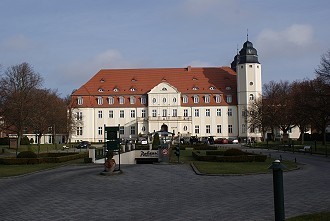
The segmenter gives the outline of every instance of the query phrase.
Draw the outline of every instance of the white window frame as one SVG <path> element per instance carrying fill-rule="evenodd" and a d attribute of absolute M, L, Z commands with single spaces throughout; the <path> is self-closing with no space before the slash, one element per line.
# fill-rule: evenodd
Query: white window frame
<path fill-rule="evenodd" d="M 183 95 L 182 99 L 183 97 L 183 103 L 188 103 L 188 96 L 187 95 Z"/>
<path fill-rule="evenodd" d="M 205 95 L 204 100 L 205 103 L 210 103 L 210 95 Z"/>
<path fill-rule="evenodd" d="M 210 109 L 206 109 L 205 111 L 205 115 L 206 117 L 210 117 L 211 116 L 211 112 Z"/>
<path fill-rule="evenodd" d="M 99 105 L 103 105 L 103 97 L 98 97 L 97 100 L 97 104 Z"/>
<path fill-rule="evenodd" d="M 83 105 L 83 97 L 78 97 L 77 100 L 77 104 L 79 105 Z"/>

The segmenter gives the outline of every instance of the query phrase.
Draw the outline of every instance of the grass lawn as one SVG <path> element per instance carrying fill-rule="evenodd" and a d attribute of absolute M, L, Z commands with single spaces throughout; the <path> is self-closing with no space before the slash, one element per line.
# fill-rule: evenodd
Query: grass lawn
<path fill-rule="evenodd" d="M 274 160 L 269 158 L 264 162 L 215 162 L 193 161 L 193 162 L 196 167 L 201 173 L 210 174 L 241 174 L 262 173 L 270 173 L 273 171 L 269 169 L 268 169 Z M 283 163 L 288 169 L 292 169 L 297 167 L 297 166 L 294 162 L 283 161 Z"/>
<path fill-rule="evenodd" d="M 303 215 L 287 219 L 285 220 L 290 221 L 326 221 L 330 220 L 330 212 L 324 212 L 320 213 L 317 213 L 313 214 Z"/>
<path fill-rule="evenodd" d="M 83 163 L 84 161 L 84 159 L 78 159 L 76 160 L 70 161 L 62 163 L 51 163 L 43 164 L 23 165 L 4 165 L 0 164 L 0 177 L 4 177 L 15 176 L 30 173 L 42 170 L 54 168 L 59 167 L 65 165 L 72 164 L 76 164 Z"/>
<path fill-rule="evenodd" d="M 210 174 L 239 174 L 262 173 L 270 173 L 273 171 L 270 169 L 268 169 L 274 160 L 274 159 L 269 158 L 264 162 L 241 162 L 243 163 L 237 162 L 233 163 L 229 162 L 214 162 L 196 161 L 192 156 L 192 150 L 182 150 L 180 153 L 180 161 L 187 163 L 193 162 L 196 167 L 201 173 Z M 281 162 L 286 166 L 288 170 L 292 169 L 297 168 L 297 164 L 293 162 L 286 161 Z M 173 153 L 172 156 L 172 162 L 178 161 Z M 205 151 L 201 151 L 202 153 Z"/>

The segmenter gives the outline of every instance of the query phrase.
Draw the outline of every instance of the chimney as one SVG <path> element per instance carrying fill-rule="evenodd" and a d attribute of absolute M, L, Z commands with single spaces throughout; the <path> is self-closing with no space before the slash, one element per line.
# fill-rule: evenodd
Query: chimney
<path fill-rule="evenodd" d="M 187 71 L 190 72 L 191 72 L 191 66 L 187 66 Z"/>

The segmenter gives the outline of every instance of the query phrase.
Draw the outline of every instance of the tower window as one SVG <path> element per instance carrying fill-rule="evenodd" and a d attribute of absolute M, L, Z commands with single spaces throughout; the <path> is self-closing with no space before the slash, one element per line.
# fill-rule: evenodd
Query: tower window
<path fill-rule="evenodd" d="M 249 65 L 250 68 L 252 68 L 252 65 Z"/>
<path fill-rule="evenodd" d="M 254 99 L 254 95 L 252 94 L 249 95 L 249 100 L 253 101 Z"/>
<path fill-rule="evenodd" d="M 248 83 L 252 86 L 254 83 L 252 82 Z"/>

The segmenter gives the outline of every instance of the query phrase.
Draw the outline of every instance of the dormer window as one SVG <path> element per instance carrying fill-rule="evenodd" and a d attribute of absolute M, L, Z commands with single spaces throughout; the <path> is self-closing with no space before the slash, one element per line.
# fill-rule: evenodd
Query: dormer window
<path fill-rule="evenodd" d="M 104 91 L 101 87 L 100 89 L 99 87 L 98 92 L 104 92 Z"/>
<path fill-rule="evenodd" d="M 193 77 L 192 80 L 194 81 L 199 80 L 195 77 Z"/>
<path fill-rule="evenodd" d="M 221 103 L 221 96 L 219 95 L 215 95 L 215 102 L 217 103 Z"/>
<path fill-rule="evenodd" d="M 105 81 L 102 77 L 100 80 L 101 83 L 105 82 Z"/>
<path fill-rule="evenodd" d="M 114 88 L 113 90 L 114 92 L 118 92 L 120 90 L 118 88 Z"/>
<path fill-rule="evenodd" d="M 226 90 L 231 90 L 231 88 L 232 87 L 228 86 L 227 85 Z"/>
<path fill-rule="evenodd" d="M 124 104 L 125 102 L 125 100 L 123 96 L 120 96 L 119 99 L 119 104 Z"/>
<path fill-rule="evenodd" d="M 109 95 L 108 100 L 109 105 L 115 104 L 114 103 L 114 97 L 110 96 Z"/>
<path fill-rule="evenodd" d="M 196 90 L 200 89 L 199 88 L 195 86 L 191 89 Z"/>
<path fill-rule="evenodd" d="M 97 100 L 98 105 L 102 105 L 103 103 L 103 98 L 102 97 L 98 97 Z"/>
<path fill-rule="evenodd" d="M 212 86 L 208 89 L 212 90 L 215 90 L 215 87 Z"/>
<path fill-rule="evenodd" d="M 77 100 L 78 105 L 82 105 L 83 103 L 83 98 L 82 97 L 78 97 Z"/>
<path fill-rule="evenodd" d="M 146 98 L 147 97 L 143 96 L 141 98 L 141 104 L 146 104 Z"/>
<path fill-rule="evenodd" d="M 205 103 L 210 103 L 210 95 L 205 95 L 204 99 Z"/>
<path fill-rule="evenodd" d="M 131 91 L 133 92 L 137 90 L 134 88 L 130 88 L 130 92 Z"/>
<path fill-rule="evenodd" d="M 134 82 L 137 80 L 134 78 L 132 78 L 131 81 Z"/>
<path fill-rule="evenodd" d="M 232 103 L 232 95 L 227 95 L 226 99 L 227 103 Z"/>
<path fill-rule="evenodd" d="M 163 87 L 165 88 L 160 89 L 163 91 L 167 91 L 167 88 Z"/>
<path fill-rule="evenodd" d="M 164 77 L 163 76 L 162 81 L 166 81 L 166 78 Z"/>
<path fill-rule="evenodd" d="M 136 99 L 134 98 L 136 97 L 132 96 L 130 98 L 130 104 L 135 104 Z"/>
<path fill-rule="evenodd" d="M 183 95 L 182 100 L 183 98 L 183 103 L 188 103 L 188 97 L 185 95 Z"/>
<path fill-rule="evenodd" d="M 194 98 L 193 96 L 194 103 L 199 103 L 199 96 L 198 95 L 194 95 Z"/>

